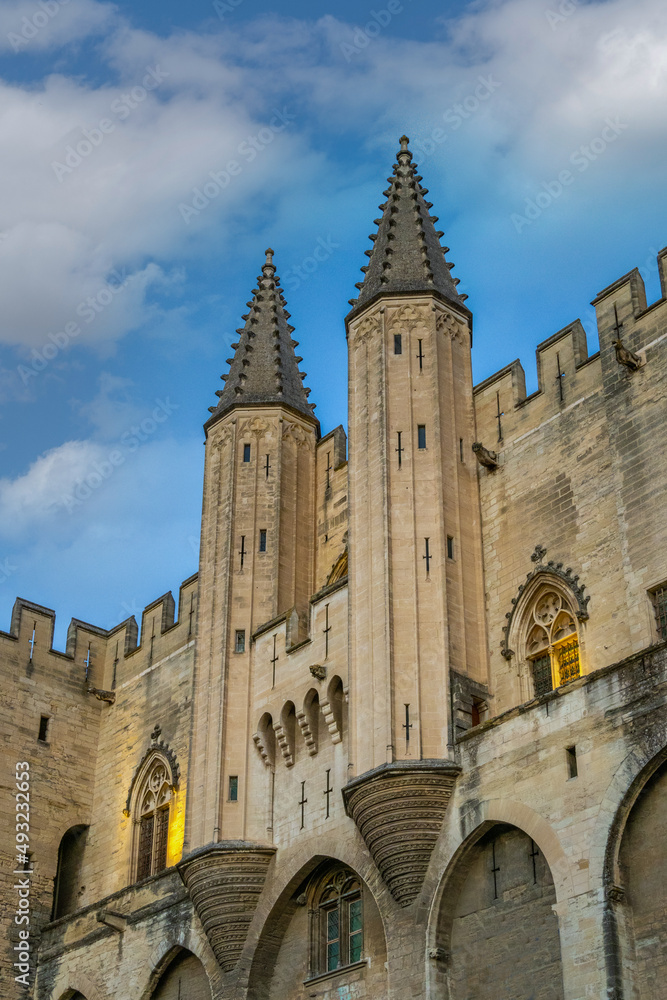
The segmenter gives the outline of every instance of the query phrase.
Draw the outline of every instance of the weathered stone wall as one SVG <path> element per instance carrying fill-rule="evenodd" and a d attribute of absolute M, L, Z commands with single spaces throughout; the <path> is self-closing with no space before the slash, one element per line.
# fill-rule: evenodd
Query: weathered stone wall
<path fill-rule="evenodd" d="M 190 736 L 194 647 L 194 625 L 189 616 L 192 595 L 196 597 L 197 580 L 194 576 L 181 590 L 178 621 L 161 634 L 157 627 L 151 655 L 152 618 L 160 620 L 161 606 L 152 605 L 144 612 L 143 645 L 125 658 L 113 706 L 104 706 L 95 765 L 95 788 L 92 807 L 92 823 L 88 836 L 82 873 L 83 890 L 80 905 L 87 905 L 127 886 L 133 881 L 138 815 L 125 813 L 133 778 L 140 764 L 151 748 L 164 748 L 172 753 L 178 769 L 177 786 L 171 798 L 167 865 L 180 861 L 183 839 Z M 160 731 L 152 738 L 156 726 Z"/>
<path fill-rule="evenodd" d="M 544 558 L 571 568 L 591 601 L 580 632 L 583 671 L 597 670 L 655 642 L 658 637 L 648 590 L 667 579 L 664 545 L 667 470 L 658 441 L 667 413 L 667 304 L 663 299 L 647 309 L 640 276 L 635 271 L 604 291 L 596 300 L 601 352 L 588 359 L 584 331 L 577 322 L 537 347 L 539 390 L 526 399 L 521 368 L 517 361 L 475 388 L 478 439 L 498 454 L 498 469 L 480 469 L 487 613 L 494 712 L 499 713 L 533 695 L 527 662 L 518 654 L 511 659 L 501 658 L 502 629 L 528 573 L 535 568 L 530 555 L 539 543 L 548 550 Z M 617 362 L 614 347 L 616 314 L 621 325 L 622 342 L 640 358 L 641 368 L 633 372 Z M 501 410 L 502 439 L 498 439 L 497 407 Z"/>
<path fill-rule="evenodd" d="M 558 920 L 552 908 L 557 901 L 549 867 L 529 836 L 514 828 L 495 827 L 472 850 L 468 870 L 455 910 L 450 947 L 449 1000 L 495 1000 L 499 997 L 538 997 L 542 1000 L 562 1000 L 563 995 Z"/>
<path fill-rule="evenodd" d="M 628 911 L 626 938 L 621 941 L 621 949 L 626 958 L 627 978 L 634 987 L 638 1000 L 665 1000 L 667 996 L 667 853 L 664 833 L 667 828 L 667 766 L 663 765 L 645 786 L 627 821 L 620 852 L 620 867 L 627 896 L 622 902 L 623 908 Z"/>
<path fill-rule="evenodd" d="M 186 949 L 196 956 L 203 965 L 214 996 L 219 996 L 220 973 L 178 874 L 173 869 L 113 895 L 51 925 L 45 933 L 35 994 L 37 1000 L 60 1000 L 70 990 L 79 990 L 89 1000 L 132 997 L 138 1000 L 149 1000 L 164 971 L 180 949 Z M 118 929 L 100 921 L 107 911 L 115 914 Z"/>
<path fill-rule="evenodd" d="M 93 773 L 89 763 L 96 758 L 100 717 L 105 707 L 87 692 L 85 660 L 89 638 L 97 653 L 102 640 L 95 630 L 79 629 L 77 645 L 69 655 L 52 650 L 55 612 L 19 599 L 14 606 L 11 633 L 0 633 L 0 729 L 3 735 L 0 756 L 4 800 L 0 815 L 0 980 L 7 984 L 7 995 L 20 995 L 21 987 L 14 983 L 13 948 L 18 940 L 19 927 L 14 921 L 18 903 L 17 883 L 23 876 L 11 874 L 20 867 L 16 850 L 15 767 L 19 761 L 30 765 L 29 813 L 21 812 L 22 824 L 27 817 L 32 873 L 30 881 L 30 942 L 33 961 L 41 927 L 50 919 L 60 839 L 70 827 L 92 821 Z M 38 740 L 41 716 L 49 717 L 46 742 Z M 35 639 L 31 657 L 33 630 Z"/>
<path fill-rule="evenodd" d="M 28 762 L 30 777 L 29 850 L 32 856 L 30 941 L 34 957 L 41 927 L 50 919 L 61 838 L 73 827 L 88 828 L 77 884 L 67 887 L 67 896 L 80 907 L 130 883 L 133 819 L 123 815 L 132 776 L 145 750 L 151 745 L 151 732 L 157 723 L 163 726 L 162 740 L 171 740 L 181 765 L 183 780 L 173 799 L 168 864 L 180 859 L 183 825 L 196 601 L 196 580 L 194 576 L 181 587 L 180 620 L 174 623 L 174 603 L 170 593 L 147 607 L 142 618 L 142 645 L 136 646 L 137 628 L 133 618 L 109 632 L 74 619 L 69 627 L 66 653 L 52 649 L 55 613 L 21 599 L 15 603 L 10 633 L 0 633 L 0 676 L 2 684 L 2 762 L 8 807 L 1 812 L 2 864 L 0 888 L 3 975 L 11 971 L 10 951 L 20 929 L 13 923 L 17 900 L 15 862 L 14 772 L 17 761 Z M 48 717 L 47 741 L 38 740 L 41 716 Z"/>

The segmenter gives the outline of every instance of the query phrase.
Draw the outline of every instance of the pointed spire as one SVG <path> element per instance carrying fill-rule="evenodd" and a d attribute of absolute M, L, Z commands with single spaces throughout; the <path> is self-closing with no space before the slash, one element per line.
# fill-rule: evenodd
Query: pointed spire
<path fill-rule="evenodd" d="M 435 229 L 436 217 L 429 214 L 432 204 L 424 200 L 429 191 L 421 186 L 421 179 L 409 148 L 409 139 L 405 135 L 400 138 L 400 146 L 392 177 L 388 178 L 389 188 L 383 193 L 387 200 L 379 207 L 383 213 L 381 219 L 375 221 L 379 231 L 369 237 L 373 242 L 372 250 L 366 252 L 369 257 L 369 264 L 361 268 L 365 278 L 356 285 L 360 289 L 358 298 L 349 300 L 353 307 L 348 319 L 380 294 L 393 294 L 405 292 L 435 292 L 469 313 L 463 302 L 467 296 L 459 294 L 456 287 L 459 281 L 451 277 L 450 270 L 454 265 L 446 261 L 440 238 L 443 234 Z"/>
<path fill-rule="evenodd" d="M 229 374 L 221 376 L 225 384 L 224 389 L 217 391 L 220 398 L 218 405 L 209 409 L 213 415 L 207 422 L 206 427 L 233 408 L 278 403 L 282 403 L 318 423 L 313 413 L 314 405 L 308 403 L 309 389 L 304 388 L 302 381 L 305 377 L 299 370 L 291 334 L 294 328 L 288 324 L 289 314 L 284 307 L 285 302 L 273 262 L 274 251 L 269 248 L 266 252 L 266 259 L 249 304 L 249 312 L 244 316 L 245 326 L 236 331 L 240 338 L 236 344 L 234 357 L 227 360 L 230 365 Z"/>

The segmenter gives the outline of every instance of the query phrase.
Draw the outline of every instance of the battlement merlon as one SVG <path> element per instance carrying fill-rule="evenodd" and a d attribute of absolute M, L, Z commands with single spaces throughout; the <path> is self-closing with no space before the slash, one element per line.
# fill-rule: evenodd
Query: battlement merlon
<path fill-rule="evenodd" d="M 14 601 L 9 632 L 0 631 L 0 642 L 5 639 L 25 647 L 26 658 L 42 664 L 45 650 L 48 656 L 82 665 L 82 682 L 86 676 L 89 684 L 99 688 L 112 688 L 118 663 L 132 657 L 132 675 L 142 668 L 133 655 L 150 646 L 151 635 L 146 636 L 147 625 L 159 616 L 159 628 L 155 628 L 154 657 L 167 655 L 194 637 L 198 575 L 194 574 L 184 581 L 179 587 L 179 618 L 174 620 L 175 603 L 170 591 L 146 606 L 142 615 L 142 644 L 138 645 L 139 631 L 135 617 L 131 616 L 109 630 L 72 617 L 68 627 L 65 652 L 53 648 L 56 614 L 54 610 L 19 597 Z"/>
<path fill-rule="evenodd" d="M 638 356 L 642 364 L 646 361 L 646 351 L 662 338 L 667 327 L 667 247 L 657 254 L 662 294 L 661 298 L 647 307 L 644 283 L 638 269 L 634 269 L 601 291 L 591 304 L 595 307 L 601 351 L 588 356 L 586 334 L 580 321 L 576 320 L 539 344 L 536 349 L 538 390 L 526 397 L 524 369 L 518 359 L 473 387 L 478 441 L 489 449 L 498 450 L 504 441 L 523 434 L 601 390 L 610 378 L 614 381 L 628 373 L 616 356 L 616 342 L 620 340 L 624 348 Z"/>

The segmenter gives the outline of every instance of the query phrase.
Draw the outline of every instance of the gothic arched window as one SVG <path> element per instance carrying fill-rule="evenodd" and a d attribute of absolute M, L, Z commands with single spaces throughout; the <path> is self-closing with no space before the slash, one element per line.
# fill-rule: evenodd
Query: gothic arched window
<path fill-rule="evenodd" d="M 554 588 L 547 587 L 540 590 L 531 605 L 526 624 L 525 654 L 531 665 L 535 696 L 540 696 L 579 676 L 581 671 L 577 619 L 565 596 Z"/>
<path fill-rule="evenodd" d="M 314 974 L 323 974 L 362 960 L 364 951 L 363 928 L 363 901 L 360 881 L 351 871 L 338 869 L 320 882 L 314 905 L 313 914 L 316 922 L 313 960 Z"/>
<path fill-rule="evenodd" d="M 167 855 L 170 808 L 172 796 L 172 778 L 168 767 L 162 756 L 156 756 L 150 763 L 140 784 L 136 800 L 135 821 L 136 846 L 135 851 L 135 879 L 140 880 L 164 870 L 167 866 Z"/>

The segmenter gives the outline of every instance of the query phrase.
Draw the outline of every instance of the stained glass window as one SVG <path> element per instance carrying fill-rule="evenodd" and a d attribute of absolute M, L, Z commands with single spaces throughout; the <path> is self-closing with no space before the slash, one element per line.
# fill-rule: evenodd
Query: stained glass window
<path fill-rule="evenodd" d="M 651 593 L 654 609 L 658 634 L 662 640 L 667 640 L 667 583 L 654 589 Z"/>

